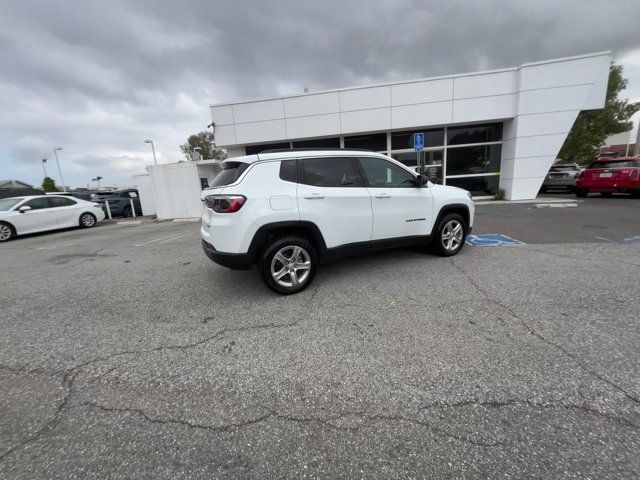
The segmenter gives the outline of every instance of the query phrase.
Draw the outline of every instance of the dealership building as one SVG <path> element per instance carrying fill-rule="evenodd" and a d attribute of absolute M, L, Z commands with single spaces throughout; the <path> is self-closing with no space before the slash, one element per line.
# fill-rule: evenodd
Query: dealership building
<path fill-rule="evenodd" d="M 413 147 L 413 133 L 424 132 L 425 145 L 422 160 L 426 173 L 434 182 L 466 188 L 476 196 L 490 195 L 503 188 L 507 200 L 535 199 L 542 182 L 580 111 L 603 108 L 611 59 L 610 51 L 524 64 L 519 67 L 317 92 L 260 100 L 210 105 L 217 145 L 226 147 L 230 157 L 261 152 L 268 149 L 297 148 L 343 148 L 366 149 L 384 153 L 411 167 L 418 167 L 418 156 Z"/>

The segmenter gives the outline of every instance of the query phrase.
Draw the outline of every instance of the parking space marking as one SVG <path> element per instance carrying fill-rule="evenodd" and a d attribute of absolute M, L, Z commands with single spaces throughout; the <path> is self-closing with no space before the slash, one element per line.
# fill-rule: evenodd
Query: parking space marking
<path fill-rule="evenodd" d="M 39 247 L 36 249 L 41 250 L 53 250 L 59 248 L 75 246 L 81 246 L 77 244 L 63 244 L 61 245 L 56 245 L 44 247 Z"/>
<path fill-rule="evenodd" d="M 493 247 L 500 246 L 518 246 L 525 245 L 525 243 L 514 239 L 505 235 L 499 234 L 483 234 L 479 235 L 468 235 L 466 241 L 467 244 L 473 246 L 489 246 Z"/>
<path fill-rule="evenodd" d="M 183 237 L 188 235 L 193 232 L 178 232 L 180 233 L 175 233 L 171 235 L 150 240 L 146 242 L 139 244 L 133 245 L 136 247 L 153 246 L 163 244 Z"/>
<path fill-rule="evenodd" d="M 631 237 L 627 237 L 617 243 L 620 243 L 627 244 L 636 242 L 640 242 L 640 236 L 635 236 Z"/>
<path fill-rule="evenodd" d="M 598 236 L 594 236 L 594 238 L 602 240 L 609 242 L 612 242 L 612 240 L 605 237 Z"/>

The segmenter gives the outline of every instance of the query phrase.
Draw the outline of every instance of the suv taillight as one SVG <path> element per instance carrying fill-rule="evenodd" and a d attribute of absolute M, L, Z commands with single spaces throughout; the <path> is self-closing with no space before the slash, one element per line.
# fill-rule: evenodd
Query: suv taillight
<path fill-rule="evenodd" d="M 233 213 L 239 211 L 246 201 L 246 197 L 242 195 L 210 195 L 205 197 L 205 203 L 207 207 L 218 213 Z"/>

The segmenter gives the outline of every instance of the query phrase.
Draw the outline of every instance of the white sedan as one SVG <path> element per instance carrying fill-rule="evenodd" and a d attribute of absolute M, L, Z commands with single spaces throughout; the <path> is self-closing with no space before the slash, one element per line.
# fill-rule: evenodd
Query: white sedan
<path fill-rule="evenodd" d="M 15 236 L 25 234 L 72 227 L 92 228 L 98 222 L 104 220 L 105 215 L 100 204 L 67 196 L 47 195 L 15 197 L 0 199 L 0 242 L 8 241 Z"/>

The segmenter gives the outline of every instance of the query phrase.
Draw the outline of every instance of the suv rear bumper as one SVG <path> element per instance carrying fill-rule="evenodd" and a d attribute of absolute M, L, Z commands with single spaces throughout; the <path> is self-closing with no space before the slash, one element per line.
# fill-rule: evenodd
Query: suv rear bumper
<path fill-rule="evenodd" d="M 206 256 L 214 262 L 224 267 L 235 270 L 249 270 L 253 264 L 252 257 L 248 254 L 243 254 L 227 253 L 216 251 L 212 245 L 204 240 L 202 240 L 202 246 Z"/>

